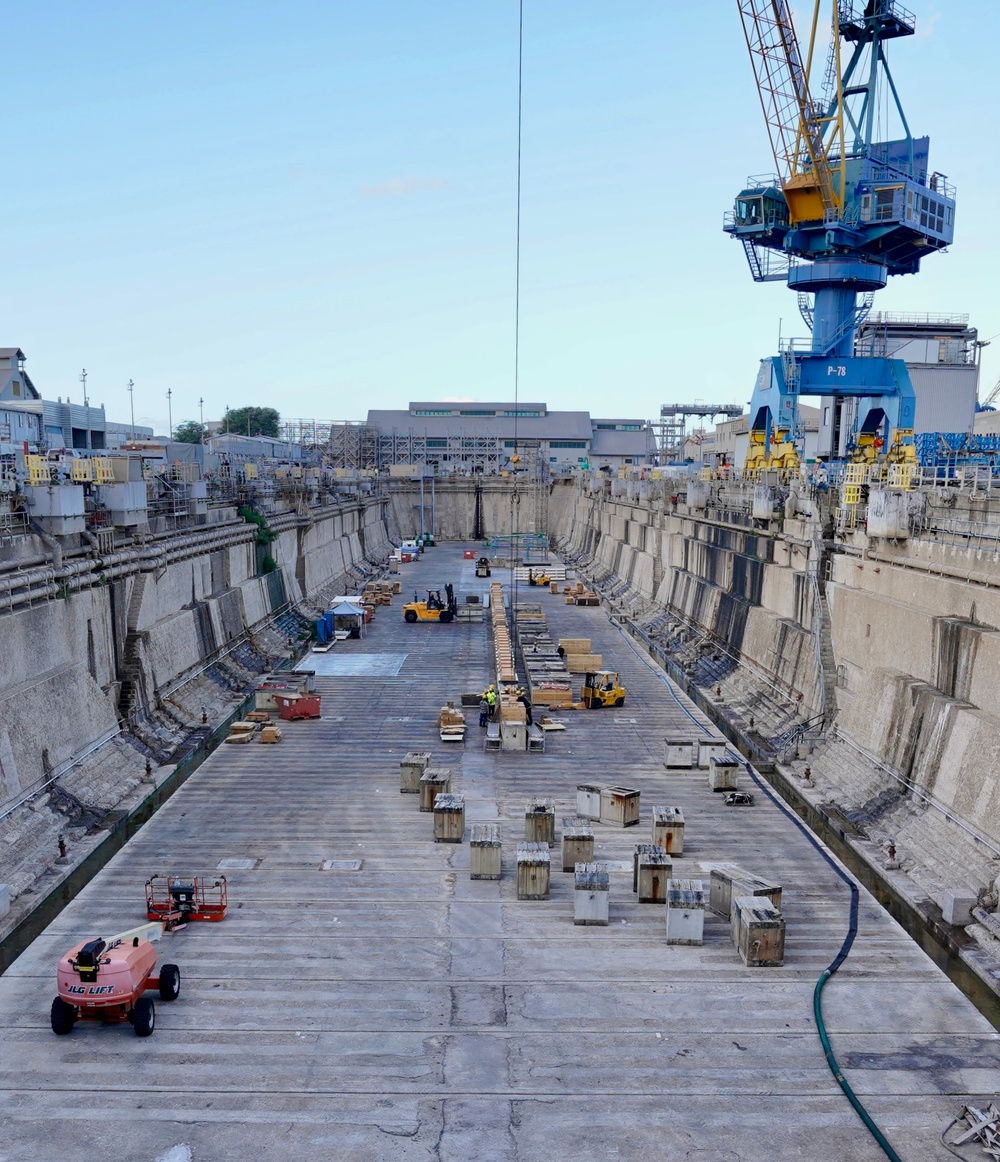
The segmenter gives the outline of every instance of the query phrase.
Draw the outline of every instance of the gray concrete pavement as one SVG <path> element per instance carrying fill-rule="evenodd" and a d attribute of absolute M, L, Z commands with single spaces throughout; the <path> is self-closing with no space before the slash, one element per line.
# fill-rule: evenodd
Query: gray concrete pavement
<path fill-rule="evenodd" d="M 812 1019 L 812 985 L 847 933 L 848 892 L 792 823 L 761 795 L 749 810 L 727 809 L 700 773 L 670 774 L 661 766 L 662 736 L 676 724 L 677 704 L 599 610 L 567 607 L 560 598 L 522 585 L 521 598 L 541 601 L 560 636 L 588 636 L 629 687 L 623 711 L 562 713 L 568 731 L 548 736 L 546 755 L 484 755 L 473 712 L 465 746 L 442 744 L 433 727 L 438 707 L 488 680 L 488 626 L 404 625 L 398 605 L 381 608 L 366 640 L 338 645 L 339 656 L 406 654 L 397 674 L 323 677 L 324 719 L 286 725 L 280 746 L 223 746 L 0 979 L 0 1161 L 27 1162 L 112 1154 L 136 1162 L 207 1162 L 241 1158 L 517 1162 L 661 1158 L 745 1162 L 797 1159 L 867 1162 L 883 1157 L 829 1074 Z M 940 1158 L 938 1135 L 967 1098 L 996 1092 L 1000 1037 L 864 890 L 854 953 L 823 994 L 832 1043 L 850 1081 L 906 1162 Z M 630 860 L 635 842 L 648 842 L 652 806 L 680 805 L 688 822 L 677 874 L 696 875 L 702 863 L 734 860 L 783 883 L 787 939 L 784 968 L 744 969 L 722 919 L 710 916 L 701 948 L 667 947 L 662 906 L 637 904 L 628 872 L 612 872 L 610 927 L 574 927 L 571 876 L 553 869 L 550 901 L 517 902 L 512 869 L 527 799 L 536 794 L 555 798 L 557 819 L 575 813 L 575 785 L 582 781 L 625 783 L 642 789 L 642 823 L 625 831 L 596 825 L 599 859 Z M 59 1039 L 47 1027 L 56 956 L 77 940 L 141 922 L 143 882 L 153 872 L 211 872 L 223 858 L 259 860 L 254 870 L 230 872 L 231 915 L 220 925 L 196 925 L 162 940 L 159 955 L 182 966 L 182 993 L 175 1004 L 158 1004 L 156 1033 L 140 1041 L 128 1026 L 83 1025 Z M 398 760 L 409 750 L 430 750 L 466 800 L 466 822 L 499 819 L 504 843 L 502 881 L 470 881 L 468 847 L 432 843 L 432 818 L 398 790 Z M 472 575 L 458 545 L 439 545 L 403 575 L 404 592 Z M 360 859 L 360 871 L 320 871 L 325 859 Z"/>

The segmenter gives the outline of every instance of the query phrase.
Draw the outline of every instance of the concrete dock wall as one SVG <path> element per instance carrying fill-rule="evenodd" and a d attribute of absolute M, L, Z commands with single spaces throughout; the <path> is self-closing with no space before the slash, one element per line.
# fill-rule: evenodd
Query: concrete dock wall
<path fill-rule="evenodd" d="M 63 833 L 74 850 L 93 843 L 92 830 L 109 811 L 133 805 L 150 789 L 142 787 L 147 759 L 152 763 L 152 781 L 167 776 L 171 761 L 228 711 L 255 673 L 289 651 L 288 630 L 273 625 L 274 615 L 290 603 L 309 615 L 337 591 L 356 590 L 359 578 L 390 553 L 384 499 L 301 512 L 268 514 L 267 521 L 275 537 L 266 548 L 278 571 L 259 573 L 255 526 L 233 521 L 217 536 L 191 532 L 158 540 L 155 547 L 128 551 L 111 579 L 93 561 L 90 585 L 0 613 L 0 882 L 8 884 L 15 902 L 57 854 L 57 837 Z M 54 771 L 59 782 L 45 787 Z"/>
<path fill-rule="evenodd" d="M 821 703 L 822 680 L 814 634 L 815 587 L 808 573 L 809 553 L 807 546 L 789 545 L 776 536 L 712 524 L 671 506 L 666 496 L 649 496 L 629 502 L 583 489 L 570 498 L 568 489 L 557 490 L 552 499 L 553 514 L 563 522 L 553 530 L 560 550 L 588 561 L 588 573 L 603 581 L 615 578 L 623 587 L 616 600 L 640 612 L 656 608 L 675 613 L 680 621 L 704 631 L 729 648 L 732 658 L 755 666 L 806 707 L 818 710 Z"/>
<path fill-rule="evenodd" d="M 900 797 L 923 813 L 931 796 L 940 828 L 949 809 L 989 840 L 1000 843 L 1000 646 L 1000 558 L 977 549 L 916 539 L 897 544 L 859 534 L 824 552 L 818 523 L 794 517 L 760 530 L 712 520 L 650 487 L 642 497 L 633 481 L 584 482 L 579 487 L 554 489 L 549 505 L 558 549 L 578 561 L 618 610 L 646 625 L 659 613 L 672 615 L 663 642 L 701 635 L 738 660 L 732 682 L 743 668 L 788 707 L 787 722 L 806 720 L 824 705 L 824 671 L 818 639 L 825 633 L 828 645 L 826 685 L 837 704 L 829 710 L 838 735 L 850 749 L 851 762 L 833 744 L 812 762 L 818 773 L 826 760 L 834 791 L 846 810 L 863 813 L 882 796 Z M 883 822 L 889 833 L 906 834 L 903 818 Z M 819 597 L 820 586 L 826 599 L 826 625 Z M 731 701 L 722 677 L 723 703 Z"/>

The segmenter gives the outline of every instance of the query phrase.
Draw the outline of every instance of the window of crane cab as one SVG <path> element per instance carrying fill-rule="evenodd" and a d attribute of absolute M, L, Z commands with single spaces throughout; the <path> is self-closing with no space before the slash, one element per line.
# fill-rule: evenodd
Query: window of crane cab
<path fill-rule="evenodd" d="M 739 198 L 736 203 L 737 215 L 740 224 L 747 225 L 757 224 L 763 222 L 763 196 L 758 196 Z"/>

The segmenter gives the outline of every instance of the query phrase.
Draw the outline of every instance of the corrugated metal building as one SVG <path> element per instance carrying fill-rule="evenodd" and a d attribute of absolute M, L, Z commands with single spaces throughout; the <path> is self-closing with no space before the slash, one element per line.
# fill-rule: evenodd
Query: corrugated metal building
<path fill-rule="evenodd" d="M 471 472 L 496 473 L 508 467 L 516 447 L 523 468 L 550 471 L 562 471 L 607 464 L 616 468 L 623 465 L 651 463 L 656 446 L 652 427 L 647 421 L 632 419 L 593 419 L 587 411 L 550 411 L 545 403 L 463 402 L 411 402 L 407 410 L 370 410 L 366 424 L 377 431 L 378 467 L 387 467 L 396 464 L 424 464 L 440 473 Z"/>

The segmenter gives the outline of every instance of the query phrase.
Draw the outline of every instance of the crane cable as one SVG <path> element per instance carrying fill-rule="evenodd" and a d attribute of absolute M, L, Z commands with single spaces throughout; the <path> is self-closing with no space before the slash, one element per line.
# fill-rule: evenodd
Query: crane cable
<path fill-rule="evenodd" d="M 523 0 L 519 0 L 518 45 L 517 124 L 515 246 L 514 392 L 513 422 L 512 485 L 510 503 L 510 609 L 509 625 L 511 645 L 515 644 L 515 608 L 517 600 L 517 583 L 515 543 L 516 523 L 519 519 L 519 497 L 517 481 L 519 459 L 518 444 L 519 353 L 521 211 L 523 38 Z"/>
<path fill-rule="evenodd" d="M 791 820 L 836 874 L 849 888 L 851 897 L 848 932 L 837 955 L 816 981 L 813 996 L 813 1011 L 818 1033 L 830 1071 L 850 1103 L 890 1162 L 902 1162 L 899 1156 L 861 1102 L 844 1076 L 833 1053 L 822 1012 L 821 993 L 828 980 L 837 972 L 849 955 L 857 933 L 859 904 L 859 892 L 856 882 L 843 869 L 805 824 L 764 780 L 741 754 L 730 749 L 731 756 L 741 763 L 758 788 Z M 639 652 L 625 634 L 620 624 L 615 625 L 622 639 L 635 656 L 662 682 L 677 705 L 699 729 L 708 735 L 709 729 L 695 717 L 678 696 L 670 679 Z"/>

